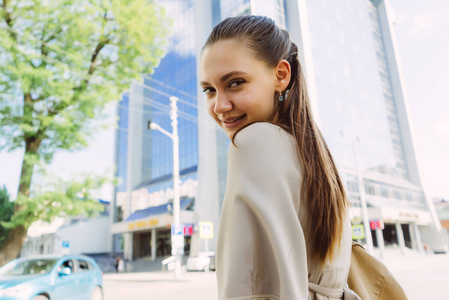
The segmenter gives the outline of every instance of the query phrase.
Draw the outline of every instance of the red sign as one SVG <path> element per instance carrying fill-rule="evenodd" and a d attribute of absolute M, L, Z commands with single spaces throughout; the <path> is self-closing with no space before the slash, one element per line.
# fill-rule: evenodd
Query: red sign
<path fill-rule="evenodd" d="M 184 236 L 191 236 L 193 233 L 193 225 L 189 224 L 191 225 L 184 225 Z"/>
<path fill-rule="evenodd" d="M 379 220 L 381 219 L 377 220 L 377 225 L 376 223 L 377 227 L 378 228 L 382 230 L 384 229 L 384 224 L 383 220 Z"/>
<path fill-rule="evenodd" d="M 383 230 L 385 226 L 384 227 L 384 223 L 383 220 L 379 219 L 374 220 L 370 221 L 370 226 L 371 230 L 379 229 Z"/>

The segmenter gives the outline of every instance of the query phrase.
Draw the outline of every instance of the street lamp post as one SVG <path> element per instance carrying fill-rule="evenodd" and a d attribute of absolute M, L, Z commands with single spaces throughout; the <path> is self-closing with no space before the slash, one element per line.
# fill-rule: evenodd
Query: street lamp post
<path fill-rule="evenodd" d="M 171 105 L 170 117 L 172 121 L 172 134 L 162 128 L 156 123 L 149 122 L 149 128 L 153 130 L 157 130 L 171 138 L 173 143 L 173 187 L 174 191 L 173 206 L 173 220 L 174 233 L 172 229 L 171 243 L 172 241 L 172 255 L 175 256 L 175 264 L 174 275 L 175 279 L 179 279 L 181 272 L 181 261 L 184 250 L 184 238 L 180 224 L 180 197 L 179 186 L 180 182 L 179 175 L 179 141 L 177 127 L 177 97 L 170 97 L 170 107 Z M 182 234 L 178 234 L 180 230 Z"/>
<path fill-rule="evenodd" d="M 361 173 L 359 162 L 358 147 L 359 139 L 357 138 L 354 142 L 354 153 L 356 166 L 357 176 L 357 180 L 359 189 L 361 204 L 363 222 L 365 233 L 365 238 L 367 245 L 368 252 L 372 254 L 373 252 L 373 244 L 371 232 L 369 222 L 369 217 L 367 207 L 365 188 L 364 186 L 363 177 Z"/>

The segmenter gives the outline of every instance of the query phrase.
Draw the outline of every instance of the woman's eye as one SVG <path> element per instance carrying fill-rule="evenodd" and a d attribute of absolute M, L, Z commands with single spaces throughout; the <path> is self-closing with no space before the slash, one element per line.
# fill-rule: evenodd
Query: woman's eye
<path fill-rule="evenodd" d="M 244 81 L 246 80 L 238 79 L 240 80 L 235 80 L 230 82 L 229 85 L 229 87 L 236 87 L 246 82 Z"/>
<path fill-rule="evenodd" d="M 208 94 L 215 91 L 213 88 L 208 87 L 203 89 L 203 93 Z"/>

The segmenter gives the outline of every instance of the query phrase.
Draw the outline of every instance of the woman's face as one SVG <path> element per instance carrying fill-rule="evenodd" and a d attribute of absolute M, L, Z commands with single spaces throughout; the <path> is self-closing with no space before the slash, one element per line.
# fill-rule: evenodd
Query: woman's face
<path fill-rule="evenodd" d="M 235 40 L 230 39 L 218 41 L 204 49 L 200 64 L 200 83 L 207 97 L 207 105 L 209 113 L 231 140 L 236 131 L 246 125 L 258 121 L 267 121 L 272 119 L 274 108 L 274 97 L 276 90 L 279 91 L 275 68 L 270 68 L 266 63 L 256 59 L 248 48 Z"/>

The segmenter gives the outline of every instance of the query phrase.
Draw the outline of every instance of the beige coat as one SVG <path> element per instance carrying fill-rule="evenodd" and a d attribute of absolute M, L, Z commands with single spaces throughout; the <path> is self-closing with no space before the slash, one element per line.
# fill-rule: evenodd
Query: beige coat
<path fill-rule="evenodd" d="M 217 246 L 217 275 L 219 299 L 257 299 L 263 300 L 280 299 L 285 300 L 312 299 L 340 299 L 341 296 L 327 297 L 311 291 L 316 285 L 340 291 L 346 286 L 351 254 L 351 233 L 349 216 L 347 215 L 341 247 L 337 250 L 335 259 L 321 268 L 311 258 L 311 249 L 308 242 L 309 223 L 306 201 L 302 201 L 299 196 L 300 184 L 300 169 L 293 137 L 278 126 L 268 123 L 257 123 L 247 127 L 237 134 L 235 141 L 236 147 L 231 143 L 229 147 L 227 185 L 219 227 Z"/>

